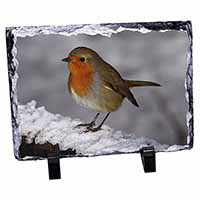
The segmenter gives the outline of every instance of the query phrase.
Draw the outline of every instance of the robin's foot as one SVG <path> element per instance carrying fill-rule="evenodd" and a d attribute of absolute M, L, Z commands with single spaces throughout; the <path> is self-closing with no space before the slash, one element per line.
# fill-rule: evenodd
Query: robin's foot
<path fill-rule="evenodd" d="M 83 124 L 79 124 L 76 126 L 74 127 L 77 128 L 82 127 L 91 128 L 95 126 L 96 125 L 94 121 L 91 121 L 93 122 Z"/>
<path fill-rule="evenodd" d="M 97 127 L 92 128 L 94 127 L 87 127 L 85 131 L 82 133 L 92 132 L 96 132 L 100 130 L 101 130 L 101 126 L 97 126 Z"/>

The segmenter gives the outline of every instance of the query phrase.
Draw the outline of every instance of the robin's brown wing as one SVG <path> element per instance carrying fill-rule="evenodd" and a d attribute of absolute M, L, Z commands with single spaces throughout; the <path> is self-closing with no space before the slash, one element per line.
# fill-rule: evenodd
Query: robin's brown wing
<path fill-rule="evenodd" d="M 101 78 L 106 86 L 110 88 L 114 91 L 121 95 L 123 97 L 127 97 L 129 101 L 131 101 L 135 106 L 139 107 L 139 106 L 136 100 L 133 95 L 129 89 L 128 85 L 126 83 L 121 77 L 118 71 L 112 67 L 112 66 L 107 63 L 104 62 L 104 64 L 100 66 L 101 68 L 102 69 L 97 71 L 101 74 Z"/>
<path fill-rule="evenodd" d="M 131 100 L 131 104 L 132 102 L 135 106 L 139 107 L 139 106 L 131 91 L 129 89 L 124 83 L 122 84 L 117 83 L 113 82 L 103 82 L 105 83 L 107 87 L 111 88 L 111 89 L 119 94 L 124 97 L 127 97 L 130 102 Z"/>

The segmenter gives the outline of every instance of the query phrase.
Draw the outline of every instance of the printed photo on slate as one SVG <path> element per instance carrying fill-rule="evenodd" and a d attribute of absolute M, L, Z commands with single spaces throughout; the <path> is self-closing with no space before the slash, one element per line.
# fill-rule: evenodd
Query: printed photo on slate
<path fill-rule="evenodd" d="M 43 159 L 55 153 L 61 157 L 70 157 L 93 156 L 139 152 L 144 147 L 153 146 L 156 152 L 168 152 L 191 148 L 193 144 L 193 108 L 192 79 L 192 36 L 191 21 L 180 22 L 126 23 L 73 25 L 59 26 L 10 27 L 6 28 L 7 49 L 12 121 L 14 148 L 15 157 L 20 160 L 35 159 Z"/>

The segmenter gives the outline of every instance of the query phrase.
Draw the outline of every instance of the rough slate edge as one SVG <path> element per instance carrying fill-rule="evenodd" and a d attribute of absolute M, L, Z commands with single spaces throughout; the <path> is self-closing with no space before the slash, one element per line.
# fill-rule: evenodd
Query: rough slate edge
<path fill-rule="evenodd" d="M 13 135 L 14 149 L 15 158 L 20 159 L 18 150 L 21 143 L 21 137 L 19 131 L 19 125 L 17 116 L 18 110 L 17 90 L 16 85 L 18 77 L 17 70 L 18 66 L 18 62 L 16 58 L 17 52 L 16 44 L 17 40 L 17 37 L 35 36 L 36 35 L 42 34 L 46 35 L 51 34 L 58 34 L 67 36 L 74 35 L 83 34 L 94 35 L 98 34 L 109 37 L 114 33 L 118 33 L 125 30 L 134 31 L 138 31 L 142 33 L 147 33 L 153 31 L 170 31 L 174 30 L 179 31 L 183 31 L 187 32 L 190 43 L 187 55 L 187 70 L 185 82 L 185 86 L 186 92 L 185 96 L 188 103 L 188 111 L 186 117 L 188 131 L 187 144 L 185 145 L 178 145 L 175 149 L 171 150 L 166 149 L 165 151 L 176 151 L 186 149 L 191 149 L 193 146 L 193 79 L 192 56 L 192 26 L 191 21 L 177 21 L 173 22 L 158 22 L 136 23 L 122 23 L 94 24 L 73 25 L 61 26 L 35 26 L 13 27 L 7 27 L 6 30 L 7 55 L 8 63 L 8 72 L 10 92 L 11 110 L 11 115 Z"/>

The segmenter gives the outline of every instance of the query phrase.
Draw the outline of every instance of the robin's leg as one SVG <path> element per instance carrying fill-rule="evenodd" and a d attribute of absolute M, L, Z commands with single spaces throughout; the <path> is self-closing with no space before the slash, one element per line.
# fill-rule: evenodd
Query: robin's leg
<path fill-rule="evenodd" d="M 81 126 L 86 126 L 87 128 L 91 128 L 95 126 L 95 122 L 98 117 L 100 113 L 97 113 L 94 118 L 90 123 L 79 124 L 74 128 L 83 127 Z"/>
<path fill-rule="evenodd" d="M 100 125 L 94 128 L 92 127 L 87 127 L 87 129 L 83 132 L 89 132 L 90 131 L 95 132 L 101 129 L 102 126 L 110 114 L 110 112 L 108 113 L 107 114 L 103 120 L 100 124 Z"/>

